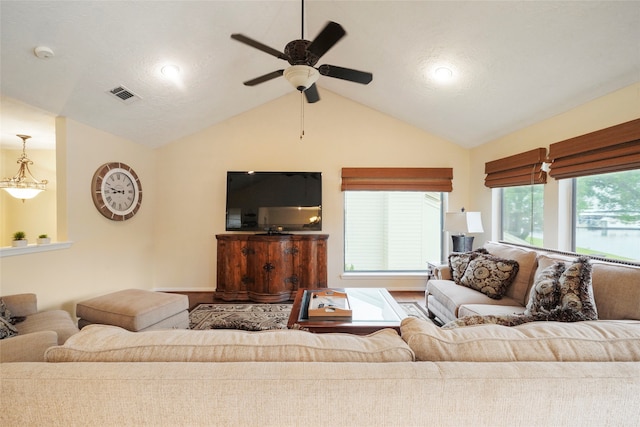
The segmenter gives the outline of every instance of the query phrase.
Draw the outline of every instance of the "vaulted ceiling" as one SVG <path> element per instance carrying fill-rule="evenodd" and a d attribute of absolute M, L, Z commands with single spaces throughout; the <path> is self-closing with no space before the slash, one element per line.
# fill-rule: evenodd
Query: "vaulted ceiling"
<path fill-rule="evenodd" d="M 306 0 L 304 8 L 304 39 L 312 40 L 329 20 L 341 24 L 348 34 L 318 62 L 373 72 L 373 80 L 368 86 L 323 76 L 317 82 L 320 94 L 326 89 L 465 147 L 474 147 L 562 112 L 640 80 L 640 1 L 334 1 Z M 290 41 L 301 37 L 301 1 L 0 1 L 1 95 L 39 108 L 44 117 L 62 115 L 153 148 L 208 127 L 295 90 L 281 77 L 250 88 L 242 82 L 289 65 L 284 61 L 231 39 L 231 33 L 241 33 L 280 51 Z M 21 144 L 15 133 L 27 133 L 31 130 L 14 128 L 25 121 L 10 114 L 20 111 L 3 103 L 2 144 Z M 109 90 L 123 86 L 141 98 L 128 104 L 108 94 Z M 172 62 L 182 70 L 178 82 L 161 76 L 161 67 Z M 435 68 L 446 66 L 454 72 L 451 80 L 443 84 L 434 79 Z M 39 45 L 50 48 L 54 55 L 40 60 L 33 52 Z M 314 114 L 311 103 L 305 114 Z"/>

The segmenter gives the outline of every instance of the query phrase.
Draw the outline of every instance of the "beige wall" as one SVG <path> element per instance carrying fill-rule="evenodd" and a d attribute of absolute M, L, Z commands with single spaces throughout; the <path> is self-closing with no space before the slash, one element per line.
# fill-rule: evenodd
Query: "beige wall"
<path fill-rule="evenodd" d="M 382 280 L 345 280 L 341 278 L 343 263 L 343 199 L 340 187 L 341 167 L 452 167 L 454 171 L 454 190 L 450 197 L 451 206 L 464 206 L 468 199 L 467 184 L 469 180 L 469 151 L 323 89 L 321 102 L 305 106 L 305 137 L 300 141 L 300 94 L 293 93 L 191 136 L 158 149 L 158 210 L 156 214 L 156 287 L 160 289 L 184 288 L 197 290 L 215 288 L 216 259 L 215 234 L 225 233 L 226 171 L 231 170 L 292 170 L 321 171 L 323 175 L 323 233 L 329 234 L 328 252 L 329 256 L 328 274 L 329 286 L 381 286 L 420 289 L 425 286 L 421 278 L 398 278 Z"/>
<path fill-rule="evenodd" d="M 1 258 L 1 295 L 32 291 L 38 295 L 40 308 L 63 308 L 74 314 L 76 302 L 86 298 L 129 287 L 149 289 L 153 287 L 153 226 L 155 198 L 155 154 L 153 150 L 70 120 L 58 119 L 56 140 L 58 156 L 58 175 L 63 177 L 67 184 L 65 190 L 58 192 L 58 210 L 67 211 L 65 235 L 73 244 L 70 249 L 6 257 Z M 145 198 L 139 213 L 131 220 L 124 222 L 113 222 L 100 215 L 94 207 L 90 193 L 90 185 L 93 174 L 100 165 L 112 161 L 121 161 L 133 167 L 141 179 Z"/>
<path fill-rule="evenodd" d="M 550 144 L 639 118 L 640 118 L 640 82 L 628 87 L 592 101 L 584 105 L 471 150 L 471 163 L 469 188 L 471 197 L 470 204 L 472 208 L 481 210 L 484 218 L 493 218 L 492 211 L 492 191 L 484 186 L 484 166 L 486 162 L 540 147 L 548 148 Z M 559 181 L 549 177 L 545 186 L 544 209 L 544 243 L 546 247 L 569 250 L 568 234 L 570 225 L 570 213 L 562 207 L 570 203 L 567 180 Z M 498 230 L 492 226 L 492 220 L 484 220 L 485 233 L 476 237 L 477 243 L 498 237 Z"/>

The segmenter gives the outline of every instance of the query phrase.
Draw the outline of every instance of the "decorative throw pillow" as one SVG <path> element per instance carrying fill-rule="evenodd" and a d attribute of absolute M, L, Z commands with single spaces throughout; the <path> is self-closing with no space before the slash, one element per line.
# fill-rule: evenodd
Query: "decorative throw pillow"
<path fill-rule="evenodd" d="M 579 257 L 576 261 L 567 267 L 559 278 L 559 306 L 552 314 L 566 321 L 597 320 L 598 316 L 593 294 L 592 281 L 592 270 L 590 260 L 586 257 Z"/>
<path fill-rule="evenodd" d="M 0 317 L 5 318 L 3 319 L 9 320 L 11 317 L 11 313 L 7 306 L 2 298 L 0 298 Z"/>
<path fill-rule="evenodd" d="M 480 254 L 488 254 L 485 248 L 480 248 L 475 251 L 471 252 L 451 253 L 448 258 L 449 268 L 450 266 L 452 280 L 457 284 L 461 286 L 460 280 L 464 274 L 470 261 L 476 257 Z"/>
<path fill-rule="evenodd" d="M 467 326 L 487 324 L 493 324 L 505 326 L 516 326 L 531 321 L 528 316 L 517 314 L 508 314 L 506 315 L 475 315 L 465 316 L 449 322 L 442 326 L 442 329 L 450 329 Z"/>
<path fill-rule="evenodd" d="M 0 317 L 0 340 L 6 338 L 16 335 L 18 333 L 15 327 L 11 324 L 9 320 L 5 319 L 4 317 Z"/>
<path fill-rule="evenodd" d="M 525 311 L 525 315 L 548 314 L 560 304 L 560 289 L 559 280 L 566 267 L 563 262 L 558 261 L 546 268 L 536 277 L 531 289 L 528 303 Z"/>
<path fill-rule="evenodd" d="M 519 266 L 517 261 L 504 259 L 487 254 L 480 254 L 469 261 L 468 265 L 463 275 L 460 279 L 460 284 L 483 293 L 489 297 L 495 299 L 501 299 L 518 272 Z"/>

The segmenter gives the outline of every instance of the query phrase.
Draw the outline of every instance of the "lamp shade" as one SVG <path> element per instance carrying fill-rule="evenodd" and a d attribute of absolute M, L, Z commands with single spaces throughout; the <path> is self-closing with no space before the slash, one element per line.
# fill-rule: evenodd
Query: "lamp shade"
<path fill-rule="evenodd" d="M 481 212 L 468 212 L 448 212 L 445 216 L 445 231 L 461 234 L 470 233 L 480 233 L 484 232 L 481 217 Z"/>

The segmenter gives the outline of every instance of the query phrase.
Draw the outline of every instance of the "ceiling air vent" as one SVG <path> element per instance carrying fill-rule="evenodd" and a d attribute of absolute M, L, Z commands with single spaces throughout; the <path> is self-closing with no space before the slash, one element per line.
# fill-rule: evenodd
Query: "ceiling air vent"
<path fill-rule="evenodd" d="M 112 95 L 118 99 L 126 104 L 129 104 L 143 98 L 133 92 L 122 85 L 117 87 L 108 91 L 108 93 Z"/>

